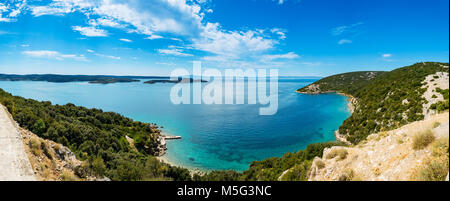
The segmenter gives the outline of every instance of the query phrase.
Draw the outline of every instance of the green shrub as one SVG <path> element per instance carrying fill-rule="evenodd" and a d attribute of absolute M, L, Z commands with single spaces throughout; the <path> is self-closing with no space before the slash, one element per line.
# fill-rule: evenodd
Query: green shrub
<path fill-rule="evenodd" d="M 312 163 L 308 162 L 310 163 L 303 163 L 296 165 L 292 168 L 283 176 L 282 180 L 287 181 L 305 181 L 307 180 L 307 176 L 310 168 L 310 164 Z"/>
<path fill-rule="evenodd" d="M 95 175 L 100 176 L 105 174 L 107 169 L 102 158 L 97 156 L 90 162 L 90 166 L 93 171 Z"/>
<path fill-rule="evenodd" d="M 434 122 L 433 124 L 433 128 L 436 128 L 440 126 L 442 124 L 439 122 Z"/>

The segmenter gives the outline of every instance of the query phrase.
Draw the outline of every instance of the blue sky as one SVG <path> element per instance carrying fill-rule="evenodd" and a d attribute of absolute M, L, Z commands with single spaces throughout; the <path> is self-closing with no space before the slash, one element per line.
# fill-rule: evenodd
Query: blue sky
<path fill-rule="evenodd" d="M 323 76 L 350 71 L 371 70 L 389 70 L 422 61 L 432 61 L 449 62 L 449 0 L 379 0 L 375 1 L 363 0 L 217 0 L 33 0 L 0 0 L 0 73 L 12 73 L 25 74 L 36 73 L 136 75 L 167 75 L 176 68 L 192 69 L 192 61 L 202 61 L 204 68 L 278 68 L 280 75 Z"/>

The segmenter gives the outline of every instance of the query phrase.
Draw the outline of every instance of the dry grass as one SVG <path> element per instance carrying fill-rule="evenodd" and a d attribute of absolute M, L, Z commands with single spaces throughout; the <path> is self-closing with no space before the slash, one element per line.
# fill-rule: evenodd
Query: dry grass
<path fill-rule="evenodd" d="M 420 181 L 444 181 L 448 173 L 449 169 L 449 138 L 439 139 L 433 142 L 432 147 L 432 153 L 431 157 L 427 158 L 423 163 L 413 174 L 412 179 Z"/>
<path fill-rule="evenodd" d="M 388 132 L 384 131 L 385 132 L 381 132 L 378 134 L 380 139 L 387 137 L 389 134 Z"/>
<path fill-rule="evenodd" d="M 23 137 L 22 139 L 25 145 L 25 150 L 28 156 L 28 158 L 38 180 L 45 181 L 59 181 L 63 180 L 68 181 L 76 181 L 83 180 L 76 176 L 72 167 L 74 167 L 78 164 L 68 160 L 62 160 L 54 156 L 57 154 L 56 151 L 62 149 L 62 145 L 55 143 L 51 141 L 40 138 L 31 132 L 24 129 L 19 129 Z"/>
<path fill-rule="evenodd" d="M 347 158 L 348 152 L 346 149 L 339 149 L 338 151 L 337 149 L 338 160 L 343 160 Z"/>
<path fill-rule="evenodd" d="M 413 178 L 414 180 L 423 181 L 444 181 L 448 173 L 449 169 L 449 158 L 444 156 L 440 156 L 442 157 L 433 157 L 429 159 L 427 159 L 421 167 L 413 174 Z"/>
<path fill-rule="evenodd" d="M 37 139 L 36 138 L 32 138 L 31 140 L 30 138 L 29 145 L 30 149 L 32 153 L 36 156 L 41 156 L 42 154 L 41 146 L 41 142 Z"/>
<path fill-rule="evenodd" d="M 79 180 L 73 173 L 66 170 L 63 170 L 62 174 L 60 176 L 62 181 L 77 181 Z"/>
<path fill-rule="evenodd" d="M 325 163 L 321 160 L 316 160 L 315 164 L 319 169 L 323 169 L 325 167 Z"/>
<path fill-rule="evenodd" d="M 435 140 L 435 137 L 433 133 L 430 129 L 429 129 L 422 132 L 420 132 L 413 136 L 413 149 L 415 150 L 419 150 L 425 148 Z"/>
<path fill-rule="evenodd" d="M 433 124 L 433 128 L 436 128 L 440 126 L 442 124 L 439 122 L 434 122 Z"/>
<path fill-rule="evenodd" d="M 437 157 L 443 156 L 444 155 L 448 155 L 449 147 L 449 138 L 443 138 L 436 140 L 432 145 L 432 156 Z"/>
<path fill-rule="evenodd" d="M 50 159 L 53 159 L 53 155 L 49 149 L 48 145 L 47 144 L 44 140 L 41 140 L 40 143 L 40 147 L 42 151 L 45 155 L 46 156 Z"/>
<path fill-rule="evenodd" d="M 332 159 L 336 157 L 338 157 L 337 161 L 338 160 L 342 160 L 346 159 L 347 155 L 348 155 L 348 151 L 346 149 L 342 148 L 340 149 L 334 149 L 329 152 L 326 156 L 327 159 Z"/>
<path fill-rule="evenodd" d="M 338 180 L 341 181 L 351 181 L 353 180 L 355 176 L 355 172 L 351 169 L 345 169 L 341 175 L 340 175 Z"/>

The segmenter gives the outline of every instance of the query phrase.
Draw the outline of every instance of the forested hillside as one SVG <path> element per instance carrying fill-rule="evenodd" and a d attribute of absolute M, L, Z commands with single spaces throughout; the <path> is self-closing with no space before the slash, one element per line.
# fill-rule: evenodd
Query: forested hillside
<path fill-rule="evenodd" d="M 12 95 L 0 89 L 0 103 L 7 107 L 9 111 L 20 126 L 31 131 L 40 137 L 58 142 L 70 148 L 80 160 L 87 161 L 86 169 L 94 174 L 107 176 L 113 180 L 150 180 L 157 179 L 180 180 L 190 180 L 189 170 L 173 167 L 159 162 L 153 155 L 158 154 L 158 140 L 160 133 L 156 125 L 134 121 L 119 114 L 112 112 L 104 112 L 98 109 L 88 109 L 84 107 L 79 107 L 72 104 L 62 105 L 53 105 L 49 102 L 41 102 Z M 137 151 L 131 147 L 125 136 L 128 136 L 134 139 L 134 145 Z"/>
<path fill-rule="evenodd" d="M 346 93 L 353 96 L 357 99 L 357 104 L 354 113 L 347 119 L 343 123 L 339 128 L 339 134 L 347 134 L 347 140 L 355 144 L 365 139 L 369 134 L 381 131 L 394 129 L 407 123 L 424 119 L 423 104 L 427 101 L 422 96 L 426 89 L 423 87 L 426 76 L 434 74 L 438 72 L 449 72 L 448 63 L 428 62 L 424 62 L 393 70 L 393 71 L 382 73 L 377 73 L 372 79 L 363 79 L 362 84 L 354 77 L 361 77 L 361 72 L 342 74 L 329 77 L 318 81 L 308 86 L 298 90 L 299 92 L 316 94 L 333 91 Z M 444 97 L 447 97 L 446 101 L 433 105 L 431 109 L 448 110 L 448 90 L 440 90 Z M 320 90 L 311 90 L 313 85 L 320 85 Z M 371 75 L 366 72 L 365 75 Z"/>
<path fill-rule="evenodd" d="M 363 71 L 359 72 L 353 72 L 340 74 L 327 77 L 319 80 L 303 88 L 297 90 L 297 92 L 304 93 L 319 93 L 336 92 L 340 92 L 348 94 L 352 94 L 359 89 L 363 87 L 368 84 L 370 80 L 384 73 L 383 71 Z"/>

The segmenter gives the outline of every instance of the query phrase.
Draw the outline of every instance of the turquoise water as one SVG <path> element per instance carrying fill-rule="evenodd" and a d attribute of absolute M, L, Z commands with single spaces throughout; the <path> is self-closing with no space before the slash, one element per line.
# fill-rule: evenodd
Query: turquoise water
<path fill-rule="evenodd" d="M 304 149 L 309 143 L 330 141 L 334 141 L 334 132 L 339 126 L 350 114 L 347 108 L 346 97 L 335 94 L 311 95 L 296 94 L 295 90 L 312 82 L 315 80 L 295 79 L 280 79 L 279 86 L 279 105 L 277 115 L 267 116 L 258 116 L 260 105 L 173 105 L 170 100 L 170 90 L 173 84 L 158 84 L 150 85 L 139 83 L 120 83 L 104 85 L 90 84 L 82 82 L 66 83 L 57 83 L 22 81 L 18 82 L 0 81 L 0 88 L 15 95 L 33 99 L 50 101 L 55 104 L 61 104 L 72 103 L 90 108 L 94 107 L 116 112 L 139 121 L 157 123 L 165 133 L 182 136 L 182 140 L 168 141 L 168 153 L 164 157 L 173 163 L 187 167 L 206 170 L 219 169 L 232 169 L 240 171 L 247 169 L 251 162 L 271 157 L 281 156 L 285 153 Z"/>

